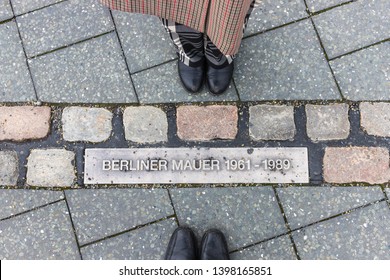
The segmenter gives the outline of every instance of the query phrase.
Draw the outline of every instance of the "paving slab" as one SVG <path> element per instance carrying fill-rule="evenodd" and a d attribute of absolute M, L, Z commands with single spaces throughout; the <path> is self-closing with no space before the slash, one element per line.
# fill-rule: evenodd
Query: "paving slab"
<path fill-rule="evenodd" d="M 287 219 L 291 228 L 294 229 L 308 225 L 312 223 L 320 221 L 358 207 L 366 205 L 373 202 L 378 201 L 384 198 L 383 192 L 380 187 L 331 187 L 327 186 L 321 187 L 316 187 L 298 187 L 278 188 L 277 191 Z"/>
<path fill-rule="evenodd" d="M 294 106 L 266 105 L 257 105 L 255 106 L 249 106 L 249 133 L 251 138 L 256 141 L 261 140 L 293 140 L 295 136 L 296 132 L 296 128 L 294 118 Z"/>
<path fill-rule="evenodd" d="M 28 158 L 27 169 L 27 179 L 26 181 L 27 185 L 37 187 L 71 187 L 74 183 L 76 179 L 74 164 L 75 156 L 74 152 L 63 149 L 32 149 Z"/>
<path fill-rule="evenodd" d="M 278 1 L 272 0 L 262 0 L 256 7 L 253 11 L 249 20 L 247 28 L 245 31 L 245 36 L 247 36 L 279 26 L 308 16 L 304 2 L 304 0 L 282 0 Z"/>
<path fill-rule="evenodd" d="M 31 190 L 27 189 L 0 189 L 0 206 L 1 204 L 0 220 L 32 209 L 64 198 L 63 192 L 57 191 Z"/>
<path fill-rule="evenodd" d="M 81 245 L 145 224 L 155 221 L 174 214 L 167 191 L 162 189 L 147 190 L 145 189 L 113 189 L 87 190 L 83 190 L 74 190 L 66 191 L 66 195 L 69 205 L 78 238 Z"/>
<path fill-rule="evenodd" d="M 0 222 L 0 259 L 40 260 L 47 260 L 54 259 L 59 260 L 80 259 L 80 257 L 65 201 L 62 201 L 55 204 L 44 207 L 21 215 L 10 219 L 4 220 Z"/>
<path fill-rule="evenodd" d="M 381 102 L 375 103 L 362 102 L 359 107 L 361 116 L 361 126 L 366 133 L 370 135 L 373 135 L 381 137 L 390 137 L 390 103 Z"/>
<path fill-rule="evenodd" d="M 0 22 L 11 18 L 14 16 L 10 4 L 9 0 L 0 0 Z"/>
<path fill-rule="evenodd" d="M 281 237 L 277 238 L 271 240 L 248 248 L 234 253 L 230 254 L 231 260 L 297 260 L 289 235 L 286 235 Z"/>
<path fill-rule="evenodd" d="M 387 15 L 390 8 L 390 2 L 387 0 L 366 0 L 364 1 L 357 1 L 331 10 L 314 17 L 313 18 L 318 31 L 329 58 L 333 58 L 389 38 L 390 36 L 390 17 Z"/>
<path fill-rule="evenodd" d="M 18 17 L 17 21 L 28 58 L 43 53 L 56 49 L 110 31 L 114 29 L 114 25 L 111 18 L 109 10 L 101 5 L 97 5 L 97 0 L 68 0 L 46 8 Z"/>
<path fill-rule="evenodd" d="M 176 58 L 177 56 L 175 52 L 174 46 L 163 26 L 161 21 L 158 17 L 127 13 L 118 11 L 113 11 L 113 14 L 116 26 L 122 45 L 129 67 L 131 73 L 139 71 L 156 65 Z"/>
<path fill-rule="evenodd" d="M 312 12 L 316 12 L 332 7 L 343 4 L 344 3 L 352 1 L 350 0 L 306 0 L 306 2 L 310 11 Z"/>
<path fill-rule="evenodd" d="M 305 106 L 307 119 L 306 125 L 306 129 L 308 137 L 314 142 L 347 139 L 350 133 L 350 125 L 348 113 L 349 109 L 349 105 L 344 103 L 342 104 L 318 105 L 309 104 Z"/>
<path fill-rule="evenodd" d="M 168 122 L 166 113 L 161 109 L 156 107 L 150 106 L 143 106 L 141 107 L 127 107 L 123 114 L 123 124 L 125 132 L 125 136 L 126 140 L 127 140 L 139 143 L 149 143 L 168 142 Z"/>
<path fill-rule="evenodd" d="M 36 100 L 33 84 L 29 73 L 24 52 L 18 32 L 17 27 L 14 21 L 11 21 L 0 25 L 0 50 L 1 48 L 0 57 L 0 102 L 24 102 Z"/>
<path fill-rule="evenodd" d="M 237 58 L 236 69 L 234 77 L 238 91 L 242 101 L 273 100 L 310 100 L 341 99 L 330 69 L 323 52 L 314 29 L 310 21 L 306 20 L 291 25 L 249 38 L 243 40 L 242 48 Z"/>
<path fill-rule="evenodd" d="M 381 259 L 386 260 L 390 259 L 390 212 L 386 202 L 381 202 L 352 212 L 348 214 L 308 227 L 293 233 L 293 237 L 296 244 L 299 256 L 303 259 L 319 259 L 323 260 L 328 259 L 341 259 L 356 260 L 360 259 L 375 260 Z"/>
<path fill-rule="evenodd" d="M 253 244 L 283 233 L 287 230 L 272 188 L 268 187 L 256 188 L 258 187 L 241 187 L 237 188 L 204 188 L 172 189 L 171 194 L 178 219 L 181 226 L 187 226 L 193 228 L 199 239 L 207 229 L 217 228 L 224 232 L 228 242 L 229 250 L 234 250 L 247 245 Z"/>
<path fill-rule="evenodd" d="M 73 107 L 66 107 L 63 111 L 61 120 L 62 122 L 63 136 L 65 140 L 73 142 L 78 141 L 83 141 L 94 142 L 94 143 L 106 141 L 111 136 L 112 128 L 112 122 L 113 114 L 109 111 L 107 109 L 101 108 Z"/>
<path fill-rule="evenodd" d="M 162 103 L 200 102 L 207 101 L 238 101 L 237 93 L 232 83 L 224 94 L 217 96 L 210 93 L 206 86 L 200 92 L 195 94 L 187 92 L 183 86 L 178 75 L 177 65 L 177 61 L 173 61 L 132 75 L 134 85 L 141 104 Z"/>
<path fill-rule="evenodd" d="M 14 10 L 16 15 L 18 15 L 42 8 L 56 3 L 62 2 L 65 0 L 11 0 Z"/>
<path fill-rule="evenodd" d="M 177 226 L 176 220 L 172 218 L 122 234 L 118 236 L 81 248 L 81 252 L 84 260 L 160 260 L 164 259 L 165 252 L 171 236 Z"/>
<path fill-rule="evenodd" d="M 117 37 L 114 33 L 110 33 L 103 36 L 42 56 L 30 60 L 32 73 L 36 86 L 38 97 L 41 101 L 59 103 L 131 103 L 137 101 L 131 82 Z"/>
<path fill-rule="evenodd" d="M 335 76 L 340 86 L 343 96 L 348 99 L 356 101 L 369 100 L 390 100 L 390 46 L 390 42 L 386 42 L 379 45 L 374 46 L 340 58 L 330 62 L 332 69 L 334 70 Z"/>
<path fill-rule="evenodd" d="M 19 174 L 19 165 L 18 156 L 16 152 L 14 151 L 6 151 L 0 150 L 0 186 L 15 186 L 17 183 L 18 178 Z M 1 213 L 0 216 L 1 218 Z"/>

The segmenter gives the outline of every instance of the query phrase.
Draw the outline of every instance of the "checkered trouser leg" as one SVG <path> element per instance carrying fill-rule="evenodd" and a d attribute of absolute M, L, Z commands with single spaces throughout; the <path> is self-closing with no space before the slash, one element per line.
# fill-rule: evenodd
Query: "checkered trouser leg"
<path fill-rule="evenodd" d="M 163 24 L 176 48 L 179 59 L 187 66 L 196 67 L 202 63 L 204 57 L 217 68 L 225 66 L 233 62 L 235 56 L 225 55 L 215 46 L 208 36 L 189 27 L 167 19 L 162 19 Z M 247 26 L 249 19 L 254 7 L 256 6 L 256 0 L 254 0 L 251 5 L 244 22 L 243 30 L 243 34 Z"/>

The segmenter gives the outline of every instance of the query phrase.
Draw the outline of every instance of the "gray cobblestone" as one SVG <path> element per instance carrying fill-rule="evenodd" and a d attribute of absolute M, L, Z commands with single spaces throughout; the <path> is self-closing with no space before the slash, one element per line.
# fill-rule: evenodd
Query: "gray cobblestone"
<path fill-rule="evenodd" d="M 177 226 L 175 219 L 169 219 L 164 221 L 140 228 L 100 242 L 82 248 L 81 251 L 84 260 L 163 260 L 165 253 L 170 237 L 176 228 Z"/>
<path fill-rule="evenodd" d="M 352 51 L 389 38 L 390 34 L 389 28 L 390 24 L 390 17 L 387 15 L 390 8 L 390 2 L 387 0 L 368 0 L 364 1 L 357 1 L 331 10 L 314 17 L 313 18 L 314 21 L 329 58 L 333 58 Z"/>
<path fill-rule="evenodd" d="M 62 116 L 62 120 L 63 136 L 66 141 L 77 141 L 100 142 L 106 141 L 110 137 L 112 129 L 112 120 L 113 114 L 106 109 L 100 108 L 67 107 L 63 111 Z"/>
<path fill-rule="evenodd" d="M 9 0 L 0 0 L 0 22 L 4 20 L 5 20 L 9 19 L 13 17 L 13 13 L 10 5 Z"/>
<path fill-rule="evenodd" d="M 350 124 L 348 116 L 348 112 L 349 108 L 348 104 L 317 105 L 312 105 L 310 104 L 306 106 L 307 123 L 306 126 L 308 137 L 314 142 L 335 140 L 344 139 L 348 138 L 350 131 Z"/>
<path fill-rule="evenodd" d="M 256 106 L 251 106 L 249 109 L 250 115 L 249 126 L 249 130 L 251 138 L 255 140 L 293 140 L 296 133 L 294 118 L 294 106 L 263 105 L 258 105 Z"/>
<path fill-rule="evenodd" d="M 28 158 L 27 171 L 27 184 L 31 186 L 52 187 L 68 187 L 72 186 L 75 180 L 74 160 L 75 156 L 73 152 L 59 149 L 35 150 L 32 150 Z"/>
<path fill-rule="evenodd" d="M 32 57 L 39 54 L 89 38 L 114 29 L 109 10 L 97 4 L 97 0 L 68 0 L 46 8 L 18 17 L 18 24 L 28 57 Z"/>
<path fill-rule="evenodd" d="M 125 136 L 127 140 L 139 143 L 149 143 L 166 142 L 168 139 L 168 124 L 167 117 L 164 111 L 156 107 L 148 106 L 143 106 L 141 107 L 127 107 L 124 112 L 123 117 L 123 123 L 125 131 Z"/>
<path fill-rule="evenodd" d="M 19 170 L 18 166 L 19 166 L 17 153 L 13 151 L 0 151 L 0 186 L 15 186 L 17 182 L 18 178 L 18 170 Z M 0 205 L 4 205 L 2 204 L 0 203 Z"/>
<path fill-rule="evenodd" d="M 360 104 L 361 122 L 362 127 L 368 134 L 383 137 L 390 137 L 390 103 L 370 103 L 364 102 Z"/>

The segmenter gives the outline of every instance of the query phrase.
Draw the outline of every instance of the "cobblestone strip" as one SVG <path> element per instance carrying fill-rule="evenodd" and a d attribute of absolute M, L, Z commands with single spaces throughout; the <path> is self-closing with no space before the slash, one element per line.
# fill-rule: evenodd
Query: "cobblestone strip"
<path fill-rule="evenodd" d="M 390 137 L 390 103 L 372 103 L 364 102 L 360 104 L 361 120 L 361 126 L 369 135 L 373 135 L 383 137 Z"/>
<path fill-rule="evenodd" d="M 343 148 L 327 147 L 325 151 L 323 164 L 324 180 L 329 183 L 343 183 L 364 182 L 372 184 L 380 184 L 389 182 L 390 178 L 389 159 L 389 152 L 387 148 L 377 147 L 351 147 Z"/>
<path fill-rule="evenodd" d="M 238 110 L 236 106 L 211 105 L 212 106 L 181 106 L 177 108 L 177 121 L 178 137 L 183 140 L 192 141 L 208 141 L 218 139 L 235 139 L 238 132 Z"/>
<path fill-rule="evenodd" d="M 15 151 L 0 151 L 0 186 L 15 186 L 17 182 L 18 176 L 18 157 Z"/>
<path fill-rule="evenodd" d="M 0 107 L 0 141 L 8 140 L 15 141 L 20 141 L 45 138 L 48 135 L 50 128 L 51 107 L 16 106 L 10 107 L 4 106 L 6 107 Z"/>

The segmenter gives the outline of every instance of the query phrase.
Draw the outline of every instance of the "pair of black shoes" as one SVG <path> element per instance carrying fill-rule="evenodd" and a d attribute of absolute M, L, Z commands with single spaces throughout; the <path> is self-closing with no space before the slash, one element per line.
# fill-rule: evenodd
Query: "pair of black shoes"
<path fill-rule="evenodd" d="M 216 229 L 208 230 L 204 235 L 201 242 L 200 250 L 198 250 L 196 237 L 192 230 L 188 228 L 182 227 L 178 227 L 172 235 L 166 252 L 165 259 L 170 260 L 229 260 L 229 254 L 226 240 L 222 232 Z"/>
<path fill-rule="evenodd" d="M 179 76 L 184 86 L 189 92 L 194 93 L 198 92 L 202 88 L 204 81 L 205 75 L 210 92 L 216 95 L 219 95 L 226 91 L 231 81 L 234 69 L 234 63 L 227 64 L 221 67 L 217 67 L 212 65 L 204 58 L 200 65 L 196 67 L 191 67 L 186 65 L 179 60 L 178 63 L 178 68 Z"/>

